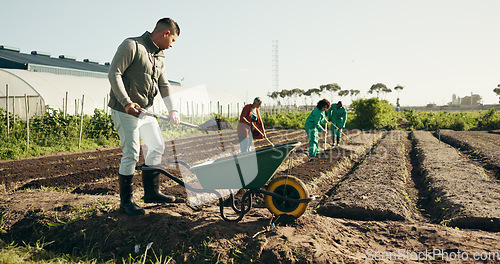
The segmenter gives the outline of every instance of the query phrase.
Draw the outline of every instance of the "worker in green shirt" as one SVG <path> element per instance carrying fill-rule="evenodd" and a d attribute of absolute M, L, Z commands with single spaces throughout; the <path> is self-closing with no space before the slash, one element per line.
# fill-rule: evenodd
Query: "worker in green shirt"
<path fill-rule="evenodd" d="M 334 124 L 331 127 L 332 134 L 333 140 L 333 144 L 334 146 L 338 146 L 340 142 L 342 133 L 342 129 L 345 127 L 347 114 L 346 110 L 343 106 L 341 101 L 337 101 L 339 102 L 335 104 L 335 103 L 331 105 L 331 106 L 327 112 L 327 119 Z"/>
<path fill-rule="evenodd" d="M 316 158 L 319 149 L 318 144 L 318 132 L 321 132 L 325 130 L 323 126 L 327 121 L 325 112 L 330 108 L 330 102 L 326 99 L 322 99 L 317 103 L 317 107 L 313 110 L 307 118 L 305 122 L 304 128 L 306 131 L 309 141 L 309 158 Z"/>

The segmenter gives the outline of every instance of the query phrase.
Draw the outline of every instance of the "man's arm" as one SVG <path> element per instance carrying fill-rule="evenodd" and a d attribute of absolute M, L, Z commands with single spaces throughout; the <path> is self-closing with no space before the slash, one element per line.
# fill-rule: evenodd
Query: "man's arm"
<path fill-rule="evenodd" d="M 347 116 L 347 112 L 344 108 L 342 119 L 343 121 L 341 125 L 341 128 L 344 128 L 346 123 Z"/>
<path fill-rule="evenodd" d="M 122 77 L 126 69 L 129 67 L 133 60 L 136 52 L 136 46 L 134 41 L 126 38 L 118 48 L 112 61 L 110 67 L 108 74 L 108 78 L 111 86 L 111 89 L 119 103 L 123 105 L 126 109 L 130 108 L 134 109 L 134 107 L 126 107 L 133 103 L 128 95 L 124 85 Z"/>
<path fill-rule="evenodd" d="M 164 102 L 164 103 L 169 111 L 170 121 L 170 123 L 175 124 L 179 124 L 180 122 L 180 116 L 176 105 L 173 101 L 171 97 L 171 92 L 170 85 L 167 78 L 165 73 L 162 73 L 159 78 L 158 83 L 159 90 Z"/>

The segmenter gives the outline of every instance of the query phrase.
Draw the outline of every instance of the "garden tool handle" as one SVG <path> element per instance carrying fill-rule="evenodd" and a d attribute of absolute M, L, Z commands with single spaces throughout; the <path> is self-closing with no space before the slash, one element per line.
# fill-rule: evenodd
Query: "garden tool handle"
<path fill-rule="evenodd" d="M 136 108 L 139 112 L 144 114 L 150 116 L 160 119 L 167 120 L 165 121 L 170 121 L 170 117 L 158 114 L 153 113 L 143 108 Z M 193 128 L 200 130 L 204 130 L 197 125 L 191 124 L 186 122 L 180 121 L 180 123 L 178 124 L 192 128 Z"/>
<path fill-rule="evenodd" d="M 349 137 L 341 130 L 332 122 L 330 120 L 329 124 L 330 122 L 336 129 L 341 131 L 342 134 L 350 140 L 350 137 Z"/>
<path fill-rule="evenodd" d="M 251 123 L 256 130 L 273 146 L 275 145 L 269 140 L 265 134 L 260 131 L 261 130 L 257 128 L 253 123 L 248 121 L 244 116 L 243 119 L 247 122 Z"/>

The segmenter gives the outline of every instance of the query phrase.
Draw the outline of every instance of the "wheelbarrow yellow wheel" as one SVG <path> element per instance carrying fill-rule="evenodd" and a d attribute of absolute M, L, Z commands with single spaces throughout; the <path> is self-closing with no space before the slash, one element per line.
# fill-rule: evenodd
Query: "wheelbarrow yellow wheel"
<path fill-rule="evenodd" d="M 301 199 L 310 197 L 308 191 L 303 183 L 298 178 L 291 176 L 286 176 L 282 177 L 279 177 L 271 181 L 268 186 L 267 191 L 275 193 L 289 198 L 296 199 Z M 288 201 L 269 195 L 265 195 L 265 204 L 268 209 L 275 215 L 280 215 L 285 214 L 294 216 L 296 218 L 300 217 L 306 210 L 308 205 L 308 202 L 300 203 L 296 202 Z"/>

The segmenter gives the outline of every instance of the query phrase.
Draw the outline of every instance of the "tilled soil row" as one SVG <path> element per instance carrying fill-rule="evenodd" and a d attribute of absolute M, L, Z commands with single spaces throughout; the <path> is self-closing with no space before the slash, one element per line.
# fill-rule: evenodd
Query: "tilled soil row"
<path fill-rule="evenodd" d="M 380 140 L 384 133 L 382 132 L 378 132 L 376 133 L 365 133 L 351 134 L 350 138 L 351 140 L 344 139 L 339 147 L 332 147 L 321 153 L 318 159 L 312 160 L 307 164 L 305 164 L 301 167 L 295 168 L 294 176 L 301 178 L 305 182 L 307 187 L 311 190 L 316 190 L 317 194 L 315 195 L 323 195 L 332 189 L 332 186 L 336 185 L 340 179 L 344 177 L 352 167 L 364 157 L 376 143 Z M 311 166 L 316 169 L 311 170 Z"/>
<path fill-rule="evenodd" d="M 405 190 L 405 186 L 409 176 L 406 166 L 406 155 L 405 146 L 407 139 L 407 133 L 400 131 L 391 131 L 386 134 L 375 148 L 351 174 L 337 185 L 333 193 L 318 210 L 319 213 L 327 216 L 338 217 L 362 220 L 406 220 L 411 219 L 411 203 Z"/>
<path fill-rule="evenodd" d="M 121 157 L 117 152 L 116 154 L 99 158 L 95 158 L 76 160 L 71 160 L 66 162 L 62 161 L 60 163 L 33 167 L 29 164 L 27 168 L 22 166 L 14 173 L 1 177 L 0 182 L 0 186 L 4 186 L 7 191 L 19 188 L 23 189 L 32 188 L 38 188 L 42 186 L 49 187 L 64 187 L 71 182 L 73 186 L 83 183 L 94 181 L 97 179 L 106 178 L 117 173 L 119 161 Z"/>
<path fill-rule="evenodd" d="M 235 131 L 230 132 L 226 131 L 220 134 L 216 133 L 211 133 L 208 135 L 201 135 L 198 137 L 193 137 L 170 140 L 166 140 L 165 155 L 167 159 L 171 159 L 174 153 L 184 161 L 192 165 L 213 159 L 217 155 L 221 154 L 225 151 L 239 151 L 239 145 L 237 135 Z M 268 131 L 267 135 L 269 140 L 274 144 L 279 144 L 296 140 L 300 141 L 304 139 L 304 130 L 280 130 L 278 131 Z M 254 140 L 255 147 L 258 148 L 271 144 L 266 139 Z"/>
<path fill-rule="evenodd" d="M 121 154 L 121 149 L 118 147 L 113 147 L 105 149 L 90 150 L 77 153 L 56 153 L 42 156 L 23 159 L 22 162 L 15 160 L 4 161 L 0 162 L 0 176 L 10 177 L 15 177 L 26 173 L 26 171 L 41 170 L 47 169 L 48 170 L 57 168 L 58 166 L 69 167 L 79 163 L 83 161 L 90 162 L 93 160 L 105 159 L 111 157 Z"/>
<path fill-rule="evenodd" d="M 481 169 L 475 166 L 457 150 L 450 146 L 441 142 L 429 132 L 421 131 L 413 131 L 412 134 L 418 162 L 417 168 L 424 179 L 429 194 L 431 211 L 444 223 L 463 228 L 475 228 L 490 231 L 500 231 L 500 185 L 496 179 L 488 178 Z"/>
<path fill-rule="evenodd" d="M 350 134 L 351 141 L 344 139 L 339 147 L 332 147 L 328 141 L 326 151 L 320 151 L 318 158 L 310 160 L 307 154 L 307 138 L 303 130 L 297 130 L 300 132 L 294 140 L 288 137 L 289 141 L 302 141 L 301 145 L 297 147 L 295 151 L 282 163 L 273 177 L 288 176 L 294 176 L 303 182 L 309 191 L 309 195 L 317 197 L 318 199 L 311 201 L 308 208 L 309 211 L 314 211 L 320 200 L 332 187 L 351 169 L 353 165 L 368 153 L 371 148 L 382 137 L 383 132 L 368 133 L 364 134 L 359 131 Z M 252 206 L 258 208 L 265 208 L 263 201 L 264 195 L 258 193 L 254 198 Z M 238 202 L 241 197 L 240 192 L 236 197 Z M 324 149 L 324 141 L 319 145 Z M 175 187 L 168 190 L 176 189 Z"/>
<path fill-rule="evenodd" d="M 478 159 L 485 164 L 485 168 L 492 170 L 496 173 L 496 177 L 500 180 L 500 134 L 490 133 L 482 131 L 464 131 L 443 130 L 439 131 L 434 134 L 443 141 L 469 154 Z"/>

